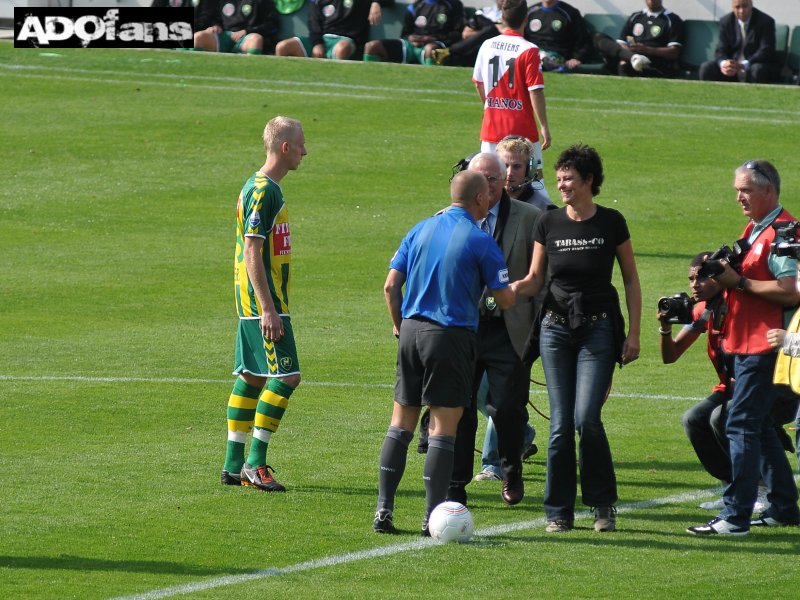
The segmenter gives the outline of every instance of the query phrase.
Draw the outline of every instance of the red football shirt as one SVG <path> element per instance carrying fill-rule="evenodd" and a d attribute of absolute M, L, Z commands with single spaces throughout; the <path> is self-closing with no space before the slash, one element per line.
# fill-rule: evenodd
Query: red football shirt
<path fill-rule="evenodd" d="M 513 30 L 507 30 L 503 34 L 485 41 L 480 48 L 473 73 L 473 81 L 483 86 L 486 99 L 480 137 L 482 141 L 496 143 L 509 135 L 517 135 L 525 137 L 532 141 L 538 141 L 539 136 L 529 91 L 545 88 L 538 47 Z"/>

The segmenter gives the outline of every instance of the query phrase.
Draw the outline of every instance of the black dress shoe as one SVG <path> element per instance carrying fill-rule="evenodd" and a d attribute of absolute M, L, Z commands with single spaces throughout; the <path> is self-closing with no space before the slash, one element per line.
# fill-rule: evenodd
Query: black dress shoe
<path fill-rule="evenodd" d="M 515 505 L 521 502 L 524 496 L 524 483 L 521 477 L 517 476 L 503 480 L 501 496 L 504 502 L 509 505 Z"/>

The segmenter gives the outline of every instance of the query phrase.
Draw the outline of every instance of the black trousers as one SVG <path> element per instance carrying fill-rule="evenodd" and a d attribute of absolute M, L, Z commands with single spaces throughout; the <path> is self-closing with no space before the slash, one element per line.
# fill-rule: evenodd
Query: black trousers
<path fill-rule="evenodd" d="M 779 78 L 780 72 L 780 68 L 776 65 L 765 63 L 751 63 L 747 76 L 746 81 L 752 83 L 771 83 L 776 82 Z M 723 75 L 717 62 L 715 61 L 707 61 L 702 64 L 699 71 L 699 79 L 707 81 L 738 82 L 738 77 L 728 77 Z"/>
<path fill-rule="evenodd" d="M 450 51 L 450 55 L 448 64 L 452 66 L 474 66 L 476 61 L 478 52 L 484 41 L 499 35 L 497 27 L 493 24 L 480 30 L 473 35 L 452 44 L 448 47 Z"/>
<path fill-rule="evenodd" d="M 451 487 L 462 488 L 471 481 L 474 471 L 474 453 L 477 425 L 477 391 L 484 373 L 488 376 L 490 398 L 486 409 L 494 422 L 498 437 L 498 446 L 504 478 L 521 474 L 524 431 L 528 416 L 526 407 L 529 395 L 530 379 L 530 368 L 524 365 L 515 351 L 502 317 L 480 321 L 478 333 L 478 356 L 470 406 L 466 409 L 459 423 L 455 447 L 455 459 Z"/>
<path fill-rule="evenodd" d="M 678 71 L 678 64 L 650 57 L 651 65 L 641 72 L 635 71 L 629 62 L 635 54 L 628 49 L 619 45 L 616 40 L 605 34 L 599 33 L 594 36 L 594 46 L 603 57 L 607 69 L 610 73 L 625 76 L 664 77 L 671 77 L 676 75 Z M 623 65 L 619 63 L 625 61 Z"/>

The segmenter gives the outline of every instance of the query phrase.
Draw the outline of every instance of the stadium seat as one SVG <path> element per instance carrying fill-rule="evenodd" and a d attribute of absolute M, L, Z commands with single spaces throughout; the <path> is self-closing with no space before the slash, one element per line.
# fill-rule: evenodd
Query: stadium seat
<path fill-rule="evenodd" d="M 796 25 L 792 31 L 790 43 L 787 54 L 786 65 L 791 72 L 791 80 L 795 83 L 800 82 L 800 25 Z"/>
<path fill-rule="evenodd" d="M 404 15 L 409 3 L 405 2 L 396 2 L 394 6 L 386 8 L 382 8 L 382 19 L 380 24 L 370 27 L 369 40 L 383 39 L 392 39 L 400 37 L 404 21 Z"/>
<path fill-rule="evenodd" d="M 583 15 L 592 36 L 596 33 L 604 33 L 615 39 L 618 38 L 628 17 L 621 14 L 608 14 L 588 13 Z"/>
<path fill-rule="evenodd" d="M 610 36 L 616 40 L 619 36 L 623 27 L 627 20 L 627 16 L 620 14 L 610 14 L 588 13 L 583 15 L 591 36 L 593 39 L 596 33 L 603 33 Z M 596 50 L 593 50 L 591 57 L 576 70 L 577 73 L 590 74 L 598 74 L 606 72 L 605 65 L 601 56 Z"/>
<path fill-rule="evenodd" d="M 719 23 L 715 21 L 699 20 L 685 20 L 684 43 L 681 55 L 681 65 L 687 78 L 697 79 L 699 68 L 702 63 L 713 59 L 719 35 Z"/>

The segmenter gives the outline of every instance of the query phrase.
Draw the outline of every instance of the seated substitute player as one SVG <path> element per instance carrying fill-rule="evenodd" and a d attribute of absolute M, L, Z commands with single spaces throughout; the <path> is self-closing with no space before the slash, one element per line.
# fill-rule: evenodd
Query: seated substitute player
<path fill-rule="evenodd" d="M 508 286 L 508 271 L 500 249 L 492 237 L 477 226 L 477 221 L 486 217 L 489 209 L 489 183 L 483 175 L 469 170 L 455 174 L 450 184 L 451 206 L 414 226 L 404 238 L 391 261 L 384 292 L 395 336 L 399 336 L 395 393 L 392 416 L 380 452 L 378 500 L 372 529 L 379 533 L 394 533 L 395 495 L 405 469 L 408 448 L 419 420 L 422 404 L 430 406 L 430 425 L 423 477 L 426 495 L 426 509 L 422 524 L 422 534 L 428 536 L 428 517 L 433 508 L 445 499 L 453 470 L 456 431 L 465 407 L 469 406 L 477 351 L 478 305 L 484 285 L 491 290 L 500 309 L 508 309 L 515 303 Z"/>
<path fill-rule="evenodd" d="M 528 24 L 524 33 L 525 38 L 538 46 L 543 70 L 573 71 L 585 61 L 592 49 L 592 44 L 588 29 L 580 11 L 569 4 L 558 0 L 543 0 L 531 6 L 528 12 Z"/>
<path fill-rule="evenodd" d="M 279 25 L 277 12 L 273 0 L 221 0 L 221 7 L 214 20 L 213 24 L 206 28 L 195 32 L 194 37 L 195 50 L 215 52 L 258 55 L 273 52 Z"/>
<path fill-rule="evenodd" d="M 436 65 L 463 66 L 473 66 L 477 57 L 478 50 L 485 40 L 500 34 L 502 30 L 502 6 L 503 0 L 496 0 L 495 4 L 478 9 L 472 17 L 468 19 L 462 31 L 462 39 L 445 48 L 437 48 L 433 50 L 433 57 Z"/>
<path fill-rule="evenodd" d="M 594 45 L 602 55 L 608 69 L 613 73 L 625 76 L 667 77 L 678 75 L 679 70 L 679 60 L 684 37 L 684 23 L 681 18 L 663 7 L 662 0 L 646 0 L 647 10 L 634 13 L 630 16 L 622 30 L 620 39 L 616 40 L 599 32 L 594 39 Z"/>
<path fill-rule="evenodd" d="M 301 57 L 322 58 L 343 60 L 358 58 L 369 35 L 369 27 L 380 23 L 382 16 L 382 7 L 394 6 L 394 0 L 311 0 L 308 17 L 309 36 L 288 38 L 279 42 L 276 47 L 276 55 Z"/>
<path fill-rule="evenodd" d="M 265 462 L 271 436 L 276 432 L 287 407 L 289 398 L 300 383 L 300 369 L 289 311 L 289 300 L 291 293 L 291 239 L 287 208 L 279 183 L 289 171 L 296 170 L 307 153 L 302 125 L 296 120 L 278 116 L 267 122 L 263 135 L 266 162 L 244 185 L 237 200 L 236 219 L 236 245 L 234 265 L 234 290 L 239 322 L 236 344 L 234 373 L 237 377 L 227 405 L 228 438 L 225 463 L 221 475 L 222 484 L 251 486 L 266 492 L 285 492 L 285 487 L 274 479 L 272 467 Z M 252 439 L 247 462 L 244 456 L 247 434 L 252 431 Z"/>
<path fill-rule="evenodd" d="M 418 0 L 409 5 L 404 17 L 404 24 L 399 39 L 370 40 L 365 45 L 363 61 L 378 62 L 384 61 L 397 63 L 435 65 L 433 50 L 447 47 L 461 39 L 464 22 L 464 8 L 461 0 Z"/>
<path fill-rule="evenodd" d="M 151 7 L 155 8 L 172 7 L 176 8 L 191 7 L 194 9 L 194 30 L 197 31 L 203 30 L 211 26 L 216 22 L 219 11 L 219 0 L 153 0 Z"/>

